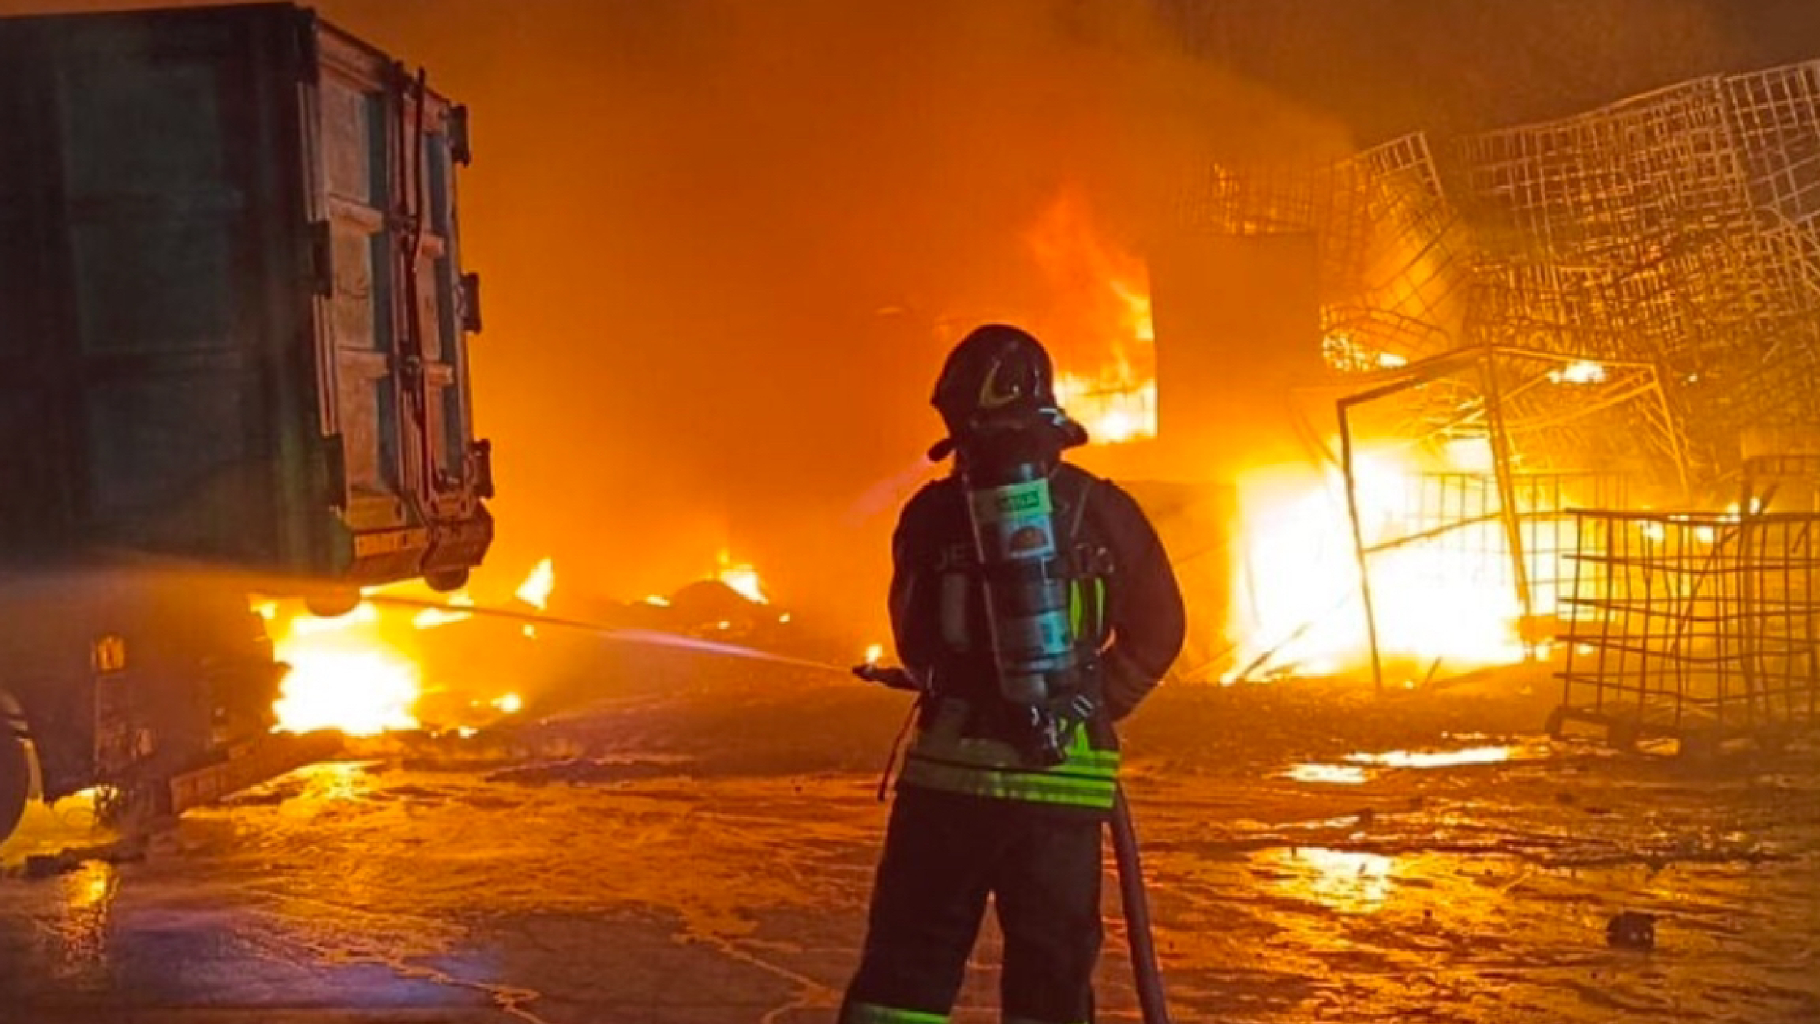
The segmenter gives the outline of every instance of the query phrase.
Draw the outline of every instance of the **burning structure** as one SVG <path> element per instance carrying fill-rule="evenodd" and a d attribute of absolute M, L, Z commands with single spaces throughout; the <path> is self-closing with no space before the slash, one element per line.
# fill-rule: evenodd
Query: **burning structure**
<path fill-rule="evenodd" d="M 1806 507 L 1790 508 L 1812 492 L 1815 358 L 1820 351 L 1820 63 L 1690 81 L 1559 121 L 1490 131 L 1437 146 L 1414 134 L 1320 167 L 1199 167 L 1179 190 L 1170 235 L 1149 252 L 1157 319 L 1160 439 L 1212 478 L 1238 482 L 1224 629 L 1202 623 L 1198 663 L 1227 675 L 1339 669 L 1367 657 L 1381 685 L 1394 662 L 1400 678 L 1559 653 L 1568 659 L 1565 713 L 1612 721 L 1616 694 L 1629 702 L 1624 721 L 1682 723 L 1694 710 L 1715 722 L 1813 717 L 1815 685 Z M 1274 434 L 1265 450 L 1313 452 L 1322 474 L 1291 492 L 1249 481 L 1223 447 L 1257 450 L 1260 422 Z M 1231 313 L 1271 294 L 1274 311 Z"/>

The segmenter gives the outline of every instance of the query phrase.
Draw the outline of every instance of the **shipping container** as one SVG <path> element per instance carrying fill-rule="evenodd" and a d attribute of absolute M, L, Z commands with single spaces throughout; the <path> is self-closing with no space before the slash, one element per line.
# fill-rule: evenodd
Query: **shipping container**
<path fill-rule="evenodd" d="M 442 590 L 459 586 L 491 542 L 489 446 L 474 439 L 467 343 L 480 326 L 478 279 L 462 267 L 455 179 L 470 158 L 466 111 L 435 92 L 421 74 L 289 3 L 0 20 L 0 482 L 0 548 L 11 561 L 58 560 L 73 552 L 117 550 L 204 561 L 302 579 L 371 584 L 421 576 Z"/>

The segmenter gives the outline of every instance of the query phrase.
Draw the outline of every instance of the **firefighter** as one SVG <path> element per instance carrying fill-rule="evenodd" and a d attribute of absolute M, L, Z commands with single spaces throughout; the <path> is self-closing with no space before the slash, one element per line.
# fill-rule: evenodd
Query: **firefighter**
<path fill-rule="evenodd" d="M 1087 434 L 1056 404 L 1051 359 L 1036 338 L 1016 327 L 993 324 L 975 329 L 949 355 L 932 397 L 949 433 L 929 454 L 956 459 L 952 474 L 923 488 L 904 508 L 895 533 L 889 609 L 904 675 L 919 691 L 918 728 L 904 759 L 875 885 L 862 961 L 843 1002 L 842 1024 L 931 1024 L 947 1020 L 990 895 L 1004 940 L 1000 999 L 1003 1020 L 1020 1024 L 1076 1024 L 1093 1019 L 1092 975 L 1101 944 L 1101 830 L 1113 807 L 1119 754 L 1114 727 L 1151 692 L 1179 653 L 1185 631 L 1182 598 L 1163 548 L 1142 510 L 1123 489 L 1062 460 L 1063 450 L 1086 442 Z M 1065 582 L 1068 652 L 1043 664 L 1065 668 L 1040 674 L 1053 690 L 1006 695 L 1007 603 L 987 567 L 978 518 L 980 466 L 1007 450 L 1036 463 L 1037 472 L 1019 478 L 1046 481 L 1051 521 L 1019 536 L 1052 536 L 1056 556 L 1050 569 Z"/>

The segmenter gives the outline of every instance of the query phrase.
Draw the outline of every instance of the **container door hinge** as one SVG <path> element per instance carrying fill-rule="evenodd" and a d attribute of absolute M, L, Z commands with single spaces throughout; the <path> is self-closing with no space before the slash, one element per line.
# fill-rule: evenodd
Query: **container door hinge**
<path fill-rule="evenodd" d="M 469 166 L 472 161 L 472 153 L 469 112 L 466 105 L 454 105 L 448 112 L 447 129 L 451 159 L 459 166 Z"/>
<path fill-rule="evenodd" d="M 473 491 L 476 497 L 484 500 L 494 498 L 495 492 L 492 458 L 492 444 L 490 440 L 482 439 L 472 442 L 470 449 L 471 463 L 474 476 Z"/>
<path fill-rule="evenodd" d="M 314 11 L 307 10 L 297 11 L 294 23 L 295 54 L 298 62 L 297 69 L 298 78 L 304 85 L 315 86 L 320 84 L 320 40 L 318 19 Z"/>
<path fill-rule="evenodd" d="M 311 223 L 309 230 L 308 270 L 311 288 L 316 296 L 332 299 L 335 291 L 333 259 L 333 227 L 329 220 L 322 220 Z"/>
<path fill-rule="evenodd" d="M 462 329 L 467 333 L 478 334 L 482 332 L 481 293 L 481 282 L 478 273 L 470 272 L 462 275 L 460 282 L 460 320 Z"/>

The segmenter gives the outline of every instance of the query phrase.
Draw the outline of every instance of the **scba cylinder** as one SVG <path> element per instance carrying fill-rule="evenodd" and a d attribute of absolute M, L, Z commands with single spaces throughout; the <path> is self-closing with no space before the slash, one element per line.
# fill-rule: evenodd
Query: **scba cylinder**
<path fill-rule="evenodd" d="M 1054 683 L 1070 677 L 1076 667 L 1076 651 L 1069 611 L 1069 584 L 1058 538 L 1054 504 L 1045 466 L 1040 462 L 1019 460 L 984 466 L 967 473 L 969 508 L 977 554 L 984 575 L 986 602 L 1001 695 L 1015 704 L 1044 706 L 1057 692 Z"/>

